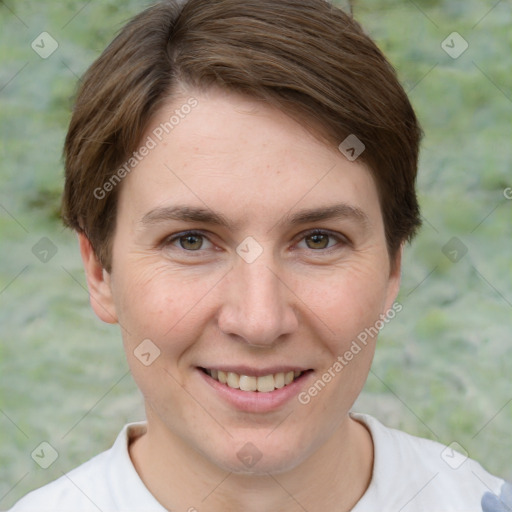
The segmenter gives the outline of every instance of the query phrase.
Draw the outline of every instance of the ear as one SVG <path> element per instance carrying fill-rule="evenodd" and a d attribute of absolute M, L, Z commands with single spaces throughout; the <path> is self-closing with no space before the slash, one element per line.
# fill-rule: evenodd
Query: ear
<path fill-rule="evenodd" d="M 111 286 L 111 276 L 103 267 L 99 261 L 89 240 L 84 233 L 78 233 L 79 241 L 80 251 L 84 266 L 89 293 L 91 306 L 96 315 L 104 322 L 114 324 L 118 322 L 114 304 Z"/>
<path fill-rule="evenodd" d="M 393 261 L 391 261 L 387 295 L 386 298 L 385 312 L 389 311 L 397 297 L 400 289 L 401 279 L 402 258 L 404 246 L 405 242 L 403 242 L 397 251 Z"/>

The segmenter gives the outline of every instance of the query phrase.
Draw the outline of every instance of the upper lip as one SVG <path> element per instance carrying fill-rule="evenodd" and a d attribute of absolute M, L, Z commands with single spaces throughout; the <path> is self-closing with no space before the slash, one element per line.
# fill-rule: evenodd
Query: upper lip
<path fill-rule="evenodd" d="M 303 372 L 309 370 L 309 368 L 298 366 L 284 365 L 261 368 L 256 368 L 243 365 L 211 365 L 198 367 L 208 370 L 215 370 L 235 373 L 239 375 L 254 376 L 256 377 L 279 373 L 286 373 L 292 371 L 296 371 Z"/>

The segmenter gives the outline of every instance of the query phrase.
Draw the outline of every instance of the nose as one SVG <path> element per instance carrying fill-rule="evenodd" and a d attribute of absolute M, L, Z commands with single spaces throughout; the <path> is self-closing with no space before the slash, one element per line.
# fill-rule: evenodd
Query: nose
<path fill-rule="evenodd" d="M 295 305 L 296 297 L 270 260 L 262 255 L 256 261 L 249 263 L 239 259 L 226 277 L 222 292 L 222 304 L 218 318 L 218 324 L 221 331 L 226 334 L 240 338 L 251 346 L 270 347 L 285 335 L 293 333 L 298 328 L 298 320 Z"/>

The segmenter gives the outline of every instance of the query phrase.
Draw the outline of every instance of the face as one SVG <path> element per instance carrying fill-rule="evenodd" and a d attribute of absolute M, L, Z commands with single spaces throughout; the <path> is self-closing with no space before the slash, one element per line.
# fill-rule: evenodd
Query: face
<path fill-rule="evenodd" d="M 229 471 L 248 471 L 248 456 L 262 457 L 251 471 L 264 473 L 290 470 L 308 458 L 349 422 L 348 412 L 366 380 L 373 355 L 375 338 L 353 344 L 364 330 L 375 325 L 391 307 L 399 288 L 399 264 L 391 271 L 376 187 L 364 164 L 348 160 L 335 148 L 329 148 L 284 114 L 245 97 L 212 89 L 202 93 L 195 91 L 163 107 L 146 133 L 158 142 L 122 182 L 113 246 L 111 275 L 86 266 L 93 297 L 92 304 L 100 319 L 120 323 L 129 366 L 147 404 L 148 432 L 167 443 L 186 447 L 216 466 Z M 160 141 L 151 134 L 193 95 L 198 104 Z"/>

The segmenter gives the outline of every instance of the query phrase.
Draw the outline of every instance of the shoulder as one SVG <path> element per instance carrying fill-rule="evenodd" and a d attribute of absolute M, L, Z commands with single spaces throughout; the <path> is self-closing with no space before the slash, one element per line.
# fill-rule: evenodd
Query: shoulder
<path fill-rule="evenodd" d="M 108 467 L 111 453 L 111 449 L 96 456 L 52 482 L 29 493 L 14 505 L 10 512 L 49 511 L 62 511 L 67 510 L 71 507 L 78 511 L 98 509 L 95 502 L 99 494 L 101 500 L 105 501 L 104 477 Z"/>
<path fill-rule="evenodd" d="M 129 440 L 145 429 L 145 423 L 132 423 L 124 426 L 117 438 L 112 448 L 99 454 L 56 480 L 28 494 L 15 504 L 9 512 L 58 512 L 62 511 L 87 512 L 128 510 L 133 505 L 140 500 L 146 505 L 148 510 L 153 510 L 151 501 L 154 500 L 138 476 L 129 456 L 128 449 Z"/>
<path fill-rule="evenodd" d="M 386 427 L 370 415 L 351 413 L 352 418 L 366 425 L 372 436 L 374 447 L 374 467 L 371 485 L 362 500 L 377 500 L 381 503 L 390 504 L 389 510 L 399 509 L 404 512 L 437 510 L 467 512 L 482 512 L 482 500 L 486 493 L 499 496 L 505 481 L 489 473 L 477 462 L 469 457 L 462 446 L 454 443 L 447 446 L 435 441 L 414 436 L 398 430 Z M 357 507 L 354 512 L 361 510 Z"/>

